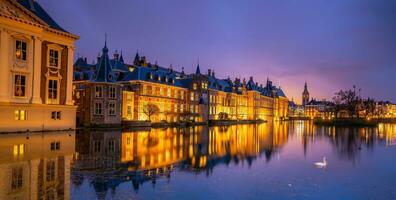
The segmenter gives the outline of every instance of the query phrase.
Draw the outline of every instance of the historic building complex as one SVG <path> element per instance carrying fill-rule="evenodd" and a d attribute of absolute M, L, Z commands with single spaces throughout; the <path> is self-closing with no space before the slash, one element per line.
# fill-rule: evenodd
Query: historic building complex
<path fill-rule="evenodd" d="M 202 73 L 198 63 L 195 73 L 190 74 L 174 70 L 172 66 L 164 67 L 148 62 L 144 56 L 136 55 L 132 64 L 125 63 L 122 54 L 115 52 L 112 59 L 109 58 L 107 45 L 105 45 L 100 56 L 95 64 L 88 64 L 87 59 L 82 57 L 78 58 L 74 65 L 74 101 L 78 107 L 77 114 L 79 125 L 110 124 L 117 124 L 130 121 L 173 122 L 191 121 L 196 122 L 206 122 L 210 120 L 277 120 L 286 119 L 288 114 L 288 100 L 280 87 L 275 87 L 269 79 L 264 86 L 254 81 L 252 76 L 247 80 L 234 79 L 236 80 L 218 78 L 213 70 L 208 69 L 207 73 Z"/>
<path fill-rule="evenodd" d="M 59 26 L 43 9 L 35 0 L 0 0 L 0 73 L 2 77 L 0 88 L 0 132 L 7 131 L 25 131 L 75 129 L 75 116 L 76 108 L 73 103 L 72 96 L 73 65 L 74 43 L 79 37 L 68 32 Z"/>

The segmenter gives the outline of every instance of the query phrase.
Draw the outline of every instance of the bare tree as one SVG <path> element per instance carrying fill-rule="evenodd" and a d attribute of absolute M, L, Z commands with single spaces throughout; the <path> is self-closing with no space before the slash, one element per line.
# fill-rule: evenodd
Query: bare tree
<path fill-rule="evenodd" d="M 156 114 L 158 114 L 160 110 L 158 106 L 154 104 L 150 103 L 149 103 L 143 106 L 143 112 L 149 119 L 151 122 L 151 117 Z"/>

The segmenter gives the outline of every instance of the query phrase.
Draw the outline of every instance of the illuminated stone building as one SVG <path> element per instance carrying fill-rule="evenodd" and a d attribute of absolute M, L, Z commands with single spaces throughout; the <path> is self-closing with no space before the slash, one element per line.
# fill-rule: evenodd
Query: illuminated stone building
<path fill-rule="evenodd" d="M 334 117 L 334 113 L 333 113 L 331 108 L 334 106 L 334 103 L 324 100 L 320 101 L 315 99 L 313 99 L 307 103 L 304 107 L 304 114 L 305 116 L 311 118 L 309 119 L 319 118 L 328 119 Z"/>
<path fill-rule="evenodd" d="M 121 109 L 121 120 L 125 122 L 135 122 L 144 121 L 172 123 L 176 122 L 191 121 L 199 123 L 211 120 L 282 120 L 288 118 L 288 100 L 281 88 L 275 86 L 268 79 L 265 86 L 255 83 L 252 76 L 248 81 L 237 78 L 233 81 L 229 78 L 221 79 L 216 77 L 214 71 L 209 69 L 207 73 L 202 73 L 198 63 L 195 73 L 187 74 L 183 70 L 179 72 L 174 70 L 172 66 L 164 67 L 148 62 L 145 57 L 136 54 L 133 64 L 126 64 L 116 51 L 113 58 L 107 62 L 114 75 L 112 83 L 122 85 L 120 91 L 117 89 L 118 100 L 116 107 Z M 89 87 L 83 86 L 92 81 L 100 69 L 99 64 L 88 64 L 85 58 L 78 58 L 75 64 L 74 91 L 75 102 L 79 105 L 78 116 L 87 115 L 87 109 L 81 105 L 94 105 L 93 99 L 86 95 Z M 148 113 L 148 108 L 153 108 L 153 113 Z M 98 63 L 103 59 L 98 58 Z M 95 94 L 91 92 L 91 96 Z"/>
<path fill-rule="evenodd" d="M 79 37 L 66 31 L 57 24 L 35 0 L 0 0 L 0 72 L 2 79 L 0 86 L 0 132 L 20 131 L 61 130 L 75 128 L 75 114 L 76 110 L 72 100 L 72 86 L 74 43 Z"/>
<path fill-rule="evenodd" d="M 68 132 L 48 132 L 44 134 L 40 133 L 18 134 L 4 134 L 0 136 L 0 180 L 0 199 L 4 200 L 13 199 L 18 199 L 22 200 L 29 199 L 70 199 L 70 172 L 71 164 L 75 148 L 75 131 Z"/>
<path fill-rule="evenodd" d="M 116 74 L 114 64 L 116 64 L 109 59 L 107 44 L 106 43 L 102 50 L 102 54 L 98 59 L 98 64 L 94 67 L 95 71 L 89 74 L 89 76 L 84 77 L 85 74 L 80 72 L 75 72 L 74 85 L 75 91 L 74 89 L 73 95 L 75 103 L 78 107 L 77 112 L 77 122 L 82 125 L 86 126 L 121 125 L 121 111 L 122 93 L 121 84 L 117 83 L 117 79 L 119 75 Z M 86 64 L 80 58 L 77 64 L 78 70 Z"/>

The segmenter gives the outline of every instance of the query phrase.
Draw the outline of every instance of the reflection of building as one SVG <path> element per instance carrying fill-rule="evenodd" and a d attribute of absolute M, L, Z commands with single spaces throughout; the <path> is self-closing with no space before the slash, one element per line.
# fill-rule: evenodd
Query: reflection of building
<path fill-rule="evenodd" d="M 115 187 L 124 182 L 131 182 L 136 191 L 142 183 L 149 182 L 155 184 L 157 178 L 164 177 L 170 178 L 173 170 L 178 169 L 189 171 L 204 171 L 209 172 L 218 164 L 228 164 L 232 162 L 247 162 L 250 166 L 254 160 L 264 154 L 268 161 L 274 153 L 287 142 L 288 136 L 288 123 L 266 123 L 258 125 L 245 125 L 218 127 L 195 126 L 182 129 L 174 128 L 122 132 L 118 131 L 100 132 L 82 132 L 78 134 L 76 143 L 78 156 L 73 165 L 73 179 L 77 183 L 82 183 L 82 179 L 87 179 L 93 186 L 99 198 L 104 198 L 108 190 Z"/>
<path fill-rule="evenodd" d="M 49 132 L 44 134 L 40 133 L 31 133 L 27 135 L 23 134 L 13 135 L 2 135 L 0 138 L 0 179 L 2 180 L 0 184 L 0 199 L 70 199 L 70 165 L 74 151 L 75 139 L 75 132 Z"/>
<path fill-rule="evenodd" d="M 124 63 L 122 58 L 116 52 L 113 59 L 107 59 L 108 67 L 108 74 L 112 76 L 111 84 L 122 84 L 123 92 L 116 93 L 121 100 L 115 107 L 122 110 L 122 121 L 141 121 L 150 120 L 154 122 L 175 122 L 186 121 L 205 122 L 209 120 L 280 120 L 288 118 L 288 100 L 282 89 L 274 85 L 268 79 L 265 86 L 253 81 L 253 77 L 248 81 L 236 78 L 233 82 L 230 78 L 224 79 L 217 78 L 213 71 L 209 69 L 207 74 L 202 73 L 198 64 L 195 73 L 185 74 L 184 69 L 180 72 L 174 70 L 171 65 L 167 68 L 146 62 L 146 58 L 136 54 L 133 65 Z M 87 116 L 90 111 L 85 105 L 96 105 L 97 98 L 89 98 L 94 94 L 85 83 L 92 83 L 100 72 L 103 58 L 98 58 L 97 64 L 88 64 L 85 58 L 79 58 L 75 63 L 74 84 L 75 88 L 74 97 L 79 107 L 77 116 Z M 152 115 L 146 108 L 152 108 Z M 119 124 L 121 119 L 117 118 Z M 86 102 L 84 105 L 79 102 Z"/>
<path fill-rule="evenodd" d="M 74 42 L 78 37 L 62 29 L 43 9 L 35 0 L 20 0 L 16 1 L 6 0 L 0 0 L 0 72 L 2 79 L 0 86 L 0 132 L 4 131 L 49 130 L 67 129 L 75 127 L 75 109 L 72 99 L 72 84 L 73 64 Z"/>

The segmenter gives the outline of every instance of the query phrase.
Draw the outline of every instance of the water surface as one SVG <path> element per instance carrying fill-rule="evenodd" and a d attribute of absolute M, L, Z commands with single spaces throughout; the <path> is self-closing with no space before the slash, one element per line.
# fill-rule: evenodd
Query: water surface
<path fill-rule="evenodd" d="M 0 136 L 0 200 L 17 199 L 75 199 L 79 200 L 98 199 L 324 199 L 396 199 L 396 125 L 382 124 L 375 128 L 363 128 L 345 127 L 341 128 L 316 126 L 310 123 L 297 121 L 266 123 L 258 125 L 239 125 L 224 127 L 202 127 L 152 129 L 136 131 L 92 131 L 86 130 L 66 132 L 55 132 L 20 134 L 5 134 Z M 313 164 L 327 157 L 328 165 L 324 168 L 317 168 Z"/>

